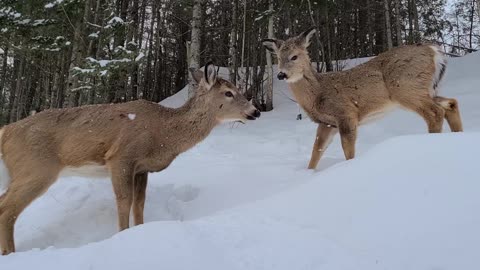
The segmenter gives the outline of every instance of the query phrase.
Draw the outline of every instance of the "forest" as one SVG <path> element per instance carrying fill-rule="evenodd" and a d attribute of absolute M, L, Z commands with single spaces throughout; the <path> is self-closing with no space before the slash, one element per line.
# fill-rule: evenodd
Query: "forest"
<path fill-rule="evenodd" d="M 318 30 L 309 51 L 318 72 L 329 72 L 343 69 L 341 60 L 374 56 L 393 47 L 424 42 L 437 43 L 452 57 L 461 56 L 477 50 L 480 45 L 479 1 L 473 0 L 272 0 L 1 0 L 0 7 L 0 125 L 15 122 L 33 113 L 52 108 L 72 107 L 88 104 L 125 102 L 138 99 L 145 99 L 157 102 L 176 93 L 189 83 L 188 68 L 199 68 L 209 61 L 213 61 L 217 66 L 228 67 L 228 78 L 239 87 L 247 98 L 252 98 L 257 107 L 264 111 L 272 110 L 272 67 L 276 60 L 260 43 L 266 37 L 286 38 L 313 27 Z"/>

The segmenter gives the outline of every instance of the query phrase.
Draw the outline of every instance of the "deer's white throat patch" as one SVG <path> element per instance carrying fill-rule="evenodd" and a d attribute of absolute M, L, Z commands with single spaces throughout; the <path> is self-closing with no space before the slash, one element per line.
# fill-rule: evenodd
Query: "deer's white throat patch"
<path fill-rule="evenodd" d="M 296 76 L 292 76 L 287 79 L 286 80 L 287 83 L 294 83 L 302 79 L 303 77 L 303 75 L 294 75 Z"/>

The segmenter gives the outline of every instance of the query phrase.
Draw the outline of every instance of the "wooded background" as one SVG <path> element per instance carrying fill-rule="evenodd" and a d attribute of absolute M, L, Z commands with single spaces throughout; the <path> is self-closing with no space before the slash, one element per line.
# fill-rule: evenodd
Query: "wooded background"
<path fill-rule="evenodd" d="M 318 71 L 324 72 L 342 69 L 336 60 L 373 56 L 394 46 L 429 41 L 437 42 L 452 56 L 462 55 L 478 48 L 480 43 L 479 0 L 297 0 L 36 0 L 1 0 L 0 6 L 0 124 L 10 123 L 26 117 L 34 111 L 99 103 L 124 102 L 141 98 L 157 102 L 177 92 L 188 84 L 188 67 L 200 67 L 212 59 L 216 65 L 229 68 L 230 80 L 238 85 L 248 98 L 254 98 L 255 104 L 264 111 L 272 109 L 271 67 L 272 59 L 260 43 L 263 38 L 272 37 L 283 39 L 312 27 L 319 30 L 310 49 L 312 59 L 316 64 Z"/>

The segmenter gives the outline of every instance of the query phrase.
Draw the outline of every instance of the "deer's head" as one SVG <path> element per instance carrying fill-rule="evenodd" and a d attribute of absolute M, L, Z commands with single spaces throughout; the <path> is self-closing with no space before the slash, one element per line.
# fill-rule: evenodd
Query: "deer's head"
<path fill-rule="evenodd" d="M 247 120 L 254 120 L 260 116 L 260 111 L 255 108 L 252 103 L 246 99 L 235 85 L 228 81 L 217 76 L 217 73 L 211 63 L 209 63 L 204 67 L 204 71 L 198 70 L 190 70 L 193 78 L 198 83 L 197 93 L 197 97 L 203 100 L 205 105 L 214 110 L 216 119 L 220 122 L 235 121 L 245 122 Z"/>
<path fill-rule="evenodd" d="M 304 71 L 311 68 L 310 60 L 307 49 L 310 43 L 311 38 L 316 30 L 314 29 L 310 29 L 295 37 L 290 38 L 284 41 L 277 39 L 264 39 L 262 44 L 270 51 L 277 55 L 278 61 L 279 72 L 277 76 L 279 80 L 285 80 L 288 82 L 293 82 L 297 81 L 303 77 Z"/>

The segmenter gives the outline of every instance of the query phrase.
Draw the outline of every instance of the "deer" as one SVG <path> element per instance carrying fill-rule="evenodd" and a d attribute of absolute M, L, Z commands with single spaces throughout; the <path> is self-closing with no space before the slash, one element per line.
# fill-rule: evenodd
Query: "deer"
<path fill-rule="evenodd" d="M 206 138 L 214 127 L 223 122 L 254 120 L 260 116 L 260 112 L 246 99 L 235 85 L 228 81 L 220 78 L 209 63 L 204 68 L 204 72 L 197 70 L 189 70 L 197 85 L 195 93 L 181 108 L 167 108 L 153 102 L 142 100 L 113 104 L 89 105 L 77 107 L 42 111 L 17 122 L 4 126 L 0 131 L 0 142 L 1 158 L 9 176 L 8 190 L 0 197 L 0 244 L 3 256 L 15 251 L 14 236 L 14 224 L 21 212 L 34 200 L 43 194 L 62 175 L 103 176 L 111 178 L 117 206 L 119 231 L 129 228 L 129 216 L 132 208 L 134 225 L 143 224 L 148 173 L 161 171 L 167 168 L 176 157 L 194 146 Z"/>
<path fill-rule="evenodd" d="M 313 27 L 297 36 L 285 40 L 275 39 L 265 39 L 261 42 L 268 50 L 276 55 L 278 60 L 278 79 L 286 81 L 295 99 L 312 121 L 318 125 L 308 169 L 315 169 L 320 159 L 335 135 L 339 132 L 344 155 L 347 160 L 355 158 L 355 145 L 357 137 L 357 130 L 359 126 L 377 119 L 383 116 L 393 109 L 399 107 L 416 113 L 424 119 L 430 133 L 438 133 L 442 131 L 443 121 L 446 119 L 452 132 L 459 132 L 463 130 L 457 99 L 438 96 L 439 85 L 446 71 L 446 57 L 439 47 L 429 44 L 407 45 L 395 48 L 382 53 L 365 63 L 348 70 L 321 74 L 313 68 L 309 56 L 308 49 L 311 38 L 316 31 Z"/>

